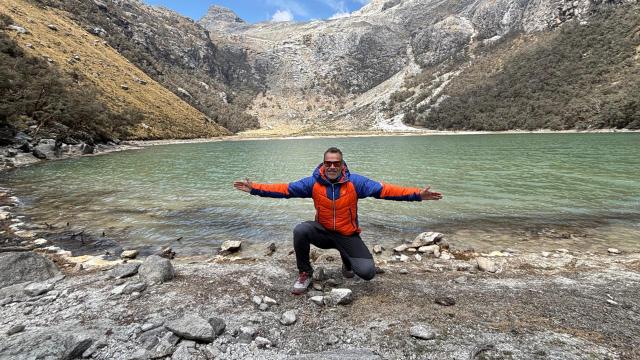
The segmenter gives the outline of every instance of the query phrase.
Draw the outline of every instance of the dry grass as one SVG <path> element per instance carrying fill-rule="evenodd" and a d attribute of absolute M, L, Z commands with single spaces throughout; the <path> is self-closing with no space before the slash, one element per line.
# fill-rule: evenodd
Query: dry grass
<path fill-rule="evenodd" d="M 227 130 L 215 123 L 207 122 L 204 115 L 149 77 L 112 48 L 103 43 L 102 39 L 89 33 L 70 19 L 67 13 L 54 9 L 38 7 L 21 0 L 3 0 L 0 4 L 0 12 L 8 14 L 13 19 L 15 24 L 29 30 L 28 34 L 10 33 L 27 54 L 52 59 L 54 64 L 64 71 L 77 73 L 91 83 L 86 86 L 96 87 L 100 95 L 99 100 L 116 113 L 128 108 L 144 114 L 144 123 L 149 127 L 138 126 L 130 131 L 135 139 L 212 137 L 230 134 Z M 137 83 L 134 78 L 143 79 L 147 84 Z M 49 29 L 48 24 L 54 25 L 58 30 Z M 80 57 L 78 61 L 70 61 L 76 55 Z M 123 89 L 121 85 L 126 85 L 128 89 Z M 30 43 L 34 48 L 26 47 Z"/>

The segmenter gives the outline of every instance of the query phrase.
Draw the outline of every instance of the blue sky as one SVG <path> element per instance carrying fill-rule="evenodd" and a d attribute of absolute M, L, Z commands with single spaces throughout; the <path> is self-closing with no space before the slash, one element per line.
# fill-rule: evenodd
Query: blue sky
<path fill-rule="evenodd" d="M 198 20 L 204 15 L 210 5 L 218 5 L 226 7 L 232 10 L 244 20 L 252 23 L 266 21 L 306 21 L 314 19 L 325 19 L 335 17 L 348 16 L 349 13 L 359 9 L 370 0 L 207 0 L 190 1 L 178 0 L 145 0 L 146 3 L 153 5 L 160 5 L 174 10 L 185 16 Z"/>

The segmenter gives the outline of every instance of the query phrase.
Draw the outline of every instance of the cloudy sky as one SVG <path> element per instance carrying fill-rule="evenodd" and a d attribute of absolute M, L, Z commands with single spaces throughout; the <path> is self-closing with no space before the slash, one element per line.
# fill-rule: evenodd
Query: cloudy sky
<path fill-rule="evenodd" d="M 251 23 L 267 21 L 306 21 L 314 19 L 326 19 L 347 16 L 352 12 L 359 9 L 371 0 L 201 0 L 194 1 L 174 0 L 145 0 L 147 4 L 165 6 L 193 19 L 198 20 L 204 15 L 210 5 L 219 5 L 231 9 L 243 19 Z"/>

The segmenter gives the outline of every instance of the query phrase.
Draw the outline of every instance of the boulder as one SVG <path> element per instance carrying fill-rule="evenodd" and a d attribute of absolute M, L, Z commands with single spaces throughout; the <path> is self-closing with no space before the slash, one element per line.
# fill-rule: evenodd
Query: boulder
<path fill-rule="evenodd" d="M 56 147 L 56 143 L 54 139 L 43 139 L 38 142 L 38 144 L 32 149 L 32 153 L 36 158 L 44 160 L 48 159 L 49 160 L 57 158 L 55 151 Z"/>
<path fill-rule="evenodd" d="M 175 277 L 175 271 L 171 263 L 168 259 L 155 255 L 151 255 L 145 259 L 145 260 L 138 270 L 139 275 L 142 280 L 148 283 L 153 284 L 162 283 L 171 280 Z"/>
<path fill-rule="evenodd" d="M 12 285 L 26 282 L 43 281 L 60 275 L 59 271 L 53 262 L 39 254 L 31 252 L 8 252 L 6 253 L 0 253 L 0 288 Z"/>
<path fill-rule="evenodd" d="M 328 296 L 325 299 L 329 305 L 335 306 L 338 305 L 345 305 L 351 303 L 353 300 L 353 295 L 351 289 L 341 288 L 332 289 Z"/>
<path fill-rule="evenodd" d="M 23 332 L 18 333 L 4 339 L 0 348 L 0 359 L 74 359 L 78 358 L 91 346 L 94 341 L 90 334 L 84 329 L 80 329 L 64 331 L 51 328 L 47 329 Z"/>
<path fill-rule="evenodd" d="M 212 342 L 215 338 L 214 330 L 208 321 L 198 315 L 188 314 L 180 318 L 165 324 L 165 327 L 179 337 L 185 339 L 208 343 Z"/>

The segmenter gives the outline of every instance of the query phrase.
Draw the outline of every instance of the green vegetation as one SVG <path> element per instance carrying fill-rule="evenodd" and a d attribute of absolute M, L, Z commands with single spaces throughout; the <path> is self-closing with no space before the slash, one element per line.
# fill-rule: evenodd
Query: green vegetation
<path fill-rule="evenodd" d="M 101 103 L 97 101 L 97 91 L 85 83 L 80 75 L 76 73 L 66 74 L 59 71 L 45 60 L 26 55 L 22 49 L 4 31 L 0 31 L 0 128 L 8 128 L 14 131 L 25 131 L 35 137 L 53 137 L 69 141 L 69 137 L 90 143 L 105 142 L 118 138 L 127 136 L 127 128 L 142 121 L 142 115 L 134 110 L 117 113 L 110 111 Z M 3 15 L 0 19 L 0 29 L 12 23 L 10 17 Z"/>
<path fill-rule="evenodd" d="M 436 129 L 496 130 L 549 128 L 558 129 L 640 128 L 640 18 L 640 5 L 631 5 L 605 9 L 589 18 L 587 24 L 580 25 L 577 21 L 570 21 L 555 31 L 526 36 L 513 35 L 499 45 L 478 50 L 482 54 L 445 88 L 443 101 L 436 107 L 423 106 L 416 108 L 417 103 L 426 97 L 421 94 L 410 104 L 402 104 L 402 111 L 412 114 L 405 119 L 410 123 Z M 434 69 L 426 69 L 423 79 L 425 86 L 433 77 Z M 417 86 L 415 78 L 408 81 L 409 85 Z M 428 105 L 434 105 L 433 99 Z"/>

